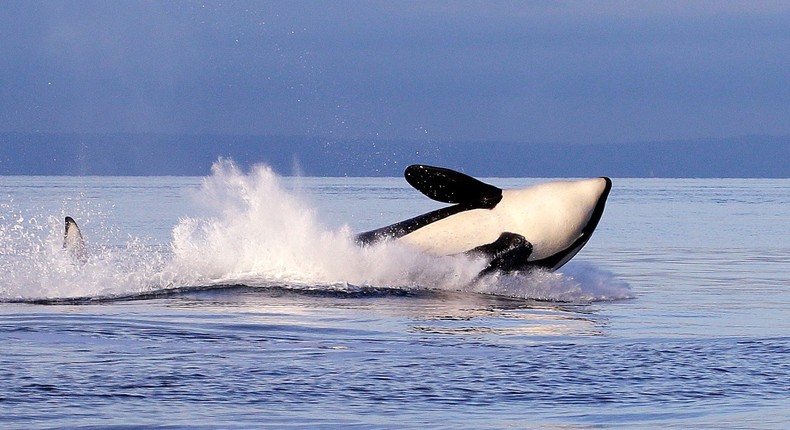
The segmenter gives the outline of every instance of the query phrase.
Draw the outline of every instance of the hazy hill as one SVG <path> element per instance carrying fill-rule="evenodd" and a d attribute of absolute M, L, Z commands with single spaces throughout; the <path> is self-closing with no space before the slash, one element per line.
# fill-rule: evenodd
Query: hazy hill
<path fill-rule="evenodd" d="M 615 177 L 759 177 L 790 178 L 790 137 L 751 136 L 742 138 L 619 144 L 571 145 L 561 144 L 389 141 L 341 141 L 304 137 L 259 136 L 126 134 L 32 134 L 0 133 L 0 175 L 207 175 L 213 161 L 220 157 L 230 157 L 244 167 L 257 163 L 267 163 L 284 175 L 299 174 L 309 176 L 399 176 L 406 165 L 414 163 L 434 164 L 462 170 L 477 176 L 526 177 L 581 177 L 605 175 Z"/>

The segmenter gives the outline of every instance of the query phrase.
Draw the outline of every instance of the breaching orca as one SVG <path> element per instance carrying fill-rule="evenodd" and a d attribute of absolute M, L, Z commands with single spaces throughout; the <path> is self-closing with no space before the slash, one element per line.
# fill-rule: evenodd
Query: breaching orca
<path fill-rule="evenodd" d="M 75 262 L 84 263 L 87 261 L 87 252 L 83 238 L 80 229 L 74 219 L 68 216 L 65 219 L 65 230 L 64 235 L 63 248 L 68 252 L 70 256 Z"/>
<path fill-rule="evenodd" d="M 453 170 L 425 165 L 412 165 L 406 168 L 404 175 L 408 183 L 431 199 L 452 205 L 394 224 L 357 235 L 356 241 L 364 246 L 387 240 L 396 240 L 416 247 L 429 254 L 442 255 L 464 254 L 485 258 L 488 262 L 480 276 L 497 271 L 505 272 L 526 271 L 538 268 L 551 271 L 558 269 L 573 257 L 588 241 L 601 218 L 613 182 L 605 177 L 585 180 L 550 182 L 523 189 L 504 190 Z"/>

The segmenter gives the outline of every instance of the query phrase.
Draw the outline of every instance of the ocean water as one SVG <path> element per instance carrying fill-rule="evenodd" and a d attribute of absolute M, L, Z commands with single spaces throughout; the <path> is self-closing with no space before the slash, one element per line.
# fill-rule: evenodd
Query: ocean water
<path fill-rule="evenodd" d="M 558 272 L 502 276 L 471 282 L 483 263 L 459 257 L 433 258 L 393 245 L 362 249 L 352 244 L 353 233 L 385 225 L 438 207 L 398 178 L 282 178 L 263 166 L 242 172 L 229 162 L 218 162 L 206 177 L 0 177 L 0 428 L 243 428 L 266 427 L 331 428 L 788 428 L 790 416 L 790 180 L 702 179 L 616 179 L 600 227 L 582 252 Z M 76 218 L 88 243 L 89 261 L 77 266 L 62 249 L 64 215 Z M 529 186 L 544 179 L 494 178 L 487 181 L 504 188 Z"/>

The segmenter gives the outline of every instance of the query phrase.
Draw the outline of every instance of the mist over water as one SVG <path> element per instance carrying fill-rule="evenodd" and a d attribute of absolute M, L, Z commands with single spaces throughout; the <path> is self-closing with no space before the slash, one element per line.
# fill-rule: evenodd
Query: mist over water
<path fill-rule="evenodd" d="M 588 264 L 570 264 L 560 273 L 500 274 L 474 280 L 486 263 L 463 256 L 437 257 L 424 254 L 399 243 L 384 243 L 368 247 L 358 247 L 354 241 L 354 233 L 348 225 L 332 227 L 325 224 L 305 192 L 287 187 L 269 166 L 259 165 L 245 173 L 229 160 L 219 160 L 213 165 L 211 175 L 204 178 L 193 197 L 201 209 L 200 216 L 182 216 L 173 228 L 170 243 L 153 243 L 149 237 L 132 236 L 105 222 L 103 210 L 86 210 L 82 213 L 35 213 L 4 202 L 6 215 L 0 215 L 0 299 L 11 300 L 128 296 L 172 289 L 234 285 L 352 292 L 366 287 L 402 290 L 445 290 L 491 294 L 530 299 L 575 302 L 631 298 L 630 287 L 611 274 Z M 87 241 L 89 259 L 84 265 L 75 263 L 63 249 L 63 219 L 65 215 L 75 216 Z"/>

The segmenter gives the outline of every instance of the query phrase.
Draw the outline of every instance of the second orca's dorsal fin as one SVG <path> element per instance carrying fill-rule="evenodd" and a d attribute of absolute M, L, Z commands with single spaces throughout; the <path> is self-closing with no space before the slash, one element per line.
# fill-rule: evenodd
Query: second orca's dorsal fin
<path fill-rule="evenodd" d="M 491 209 L 497 205 L 502 198 L 502 189 L 481 181 L 465 174 L 449 169 L 424 165 L 411 165 L 406 168 L 404 175 L 408 183 L 428 197 L 439 202 L 464 205 L 469 207 Z"/>
<path fill-rule="evenodd" d="M 85 243 L 80 230 L 73 218 L 67 216 L 65 219 L 65 229 L 63 246 L 75 261 L 81 263 L 85 263 L 87 260 L 87 253 Z"/>

